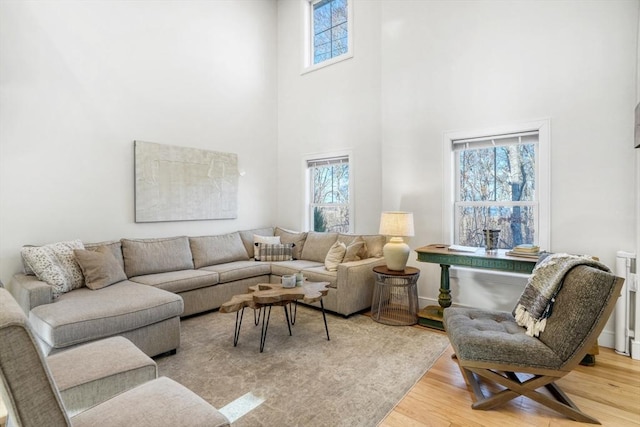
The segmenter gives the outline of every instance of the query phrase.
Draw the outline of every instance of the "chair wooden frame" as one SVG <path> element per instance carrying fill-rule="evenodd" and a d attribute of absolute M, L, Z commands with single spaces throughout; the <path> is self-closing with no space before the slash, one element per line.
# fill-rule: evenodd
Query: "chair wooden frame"
<path fill-rule="evenodd" d="M 527 397 L 576 421 L 595 424 L 601 424 L 597 419 L 581 411 L 562 390 L 555 382 L 571 372 L 579 363 L 596 342 L 614 308 L 624 282 L 623 278 L 617 277 L 615 281 L 612 293 L 598 320 L 580 347 L 575 351 L 570 359 L 559 370 L 529 367 L 500 363 L 493 363 L 470 360 L 463 360 L 455 356 L 463 377 L 473 393 L 474 402 L 471 408 L 481 410 L 486 410 L 494 408 L 522 395 Z M 503 390 L 486 396 L 481 389 L 480 379 L 505 387 Z M 543 386 L 551 395 L 551 397 L 538 391 Z M 521 379 L 517 374 L 524 374 L 530 376 L 525 379 Z"/>

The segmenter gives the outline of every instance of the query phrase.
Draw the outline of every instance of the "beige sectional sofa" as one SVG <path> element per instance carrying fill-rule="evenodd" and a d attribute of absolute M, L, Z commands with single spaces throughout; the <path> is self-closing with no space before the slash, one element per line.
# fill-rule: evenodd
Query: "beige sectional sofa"
<path fill-rule="evenodd" d="M 127 239 L 82 245 L 85 250 L 111 254 L 118 266 L 123 280 L 105 286 L 103 281 L 91 288 L 88 278 L 92 271 L 85 265 L 83 271 L 88 281 L 84 286 L 56 295 L 57 288 L 30 273 L 27 263 L 24 273 L 16 274 L 6 286 L 27 314 L 45 355 L 86 342 L 117 335 L 125 336 L 150 356 L 176 350 L 180 343 L 180 318 L 215 309 L 235 295 L 246 292 L 249 286 L 263 282 L 279 283 L 282 275 L 302 272 L 308 281 L 328 281 L 331 288 L 323 303 L 327 310 L 346 316 L 370 307 L 374 284 L 373 267 L 384 263 L 381 252 L 386 239 L 382 235 L 359 236 L 335 233 L 295 232 L 276 227 L 268 227 L 218 235 L 189 237 L 185 236 L 151 239 Z M 291 259 L 279 261 L 259 261 L 254 258 L 257 249 L 255 236 L 277 237 L 291 252 Z M 360 247 L 356 257 L 353 252 L 347 262 L 338 262 L 334 272 L 325 267 L 326 256 L 340 247 Z"/>

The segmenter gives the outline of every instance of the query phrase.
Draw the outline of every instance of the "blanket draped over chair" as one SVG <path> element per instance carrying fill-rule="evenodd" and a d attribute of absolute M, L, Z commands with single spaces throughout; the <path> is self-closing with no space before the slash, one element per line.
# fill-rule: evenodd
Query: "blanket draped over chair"
<path fill-rule="evenodd" d="M 565 275 L 573 268 L 579 265 L 588 265 L 610 273 L 610 268 L 588 256 L 580 256 L 563 253 L 549 255 L 537 264 L 528 280 L 528 283 L 518 301 L 513 313 L 518 325 L 523 326 L 527 329 L 526 335 L 537 337 L 545 328 L 547 319 L 551 314 L 556 295 L 562 286 Z"/>

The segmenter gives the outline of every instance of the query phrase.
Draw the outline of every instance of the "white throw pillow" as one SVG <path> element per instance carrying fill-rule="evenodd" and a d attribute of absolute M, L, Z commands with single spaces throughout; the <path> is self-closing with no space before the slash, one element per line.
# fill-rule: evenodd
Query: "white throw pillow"
<path fill-rule="evenodd" d="M 31 268 L 39 280 L 46 282 L 53 287 L 53 295 L 55 299 L 62 294 L 69 291 L 84 286 L 84 277 L 81 269 L 76 261 L 74 253 L 74 249 L 84 249 L 84 246 L 80 240 L 72 240 L 74 241 L 59 242 L 42 246 L 26 246 L 21 249 L 21 254 L 26 264 Z"/>
<path fill-rule="evenodd" d="M 332 245 L 327 254 L 324 262 L 326 270 L 331 271 L 337 271 L 339 265 L 342 261 L 346 252 L 346 245 L 342 242 L 337 241 Z"/>

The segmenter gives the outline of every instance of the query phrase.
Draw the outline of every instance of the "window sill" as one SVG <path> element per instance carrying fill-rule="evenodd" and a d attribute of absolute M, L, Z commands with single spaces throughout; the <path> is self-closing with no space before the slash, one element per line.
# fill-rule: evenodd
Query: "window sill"
<path fill-rule="evenodd" d="M 301 76 L 306 74 L 326 67 L 343 61 L 349 59 L 353 58 L 353 53 L 349 52 L 344 54 L 327 60 L 320 63 L 311 65 L 304 67 L 301 72 Z"/>

